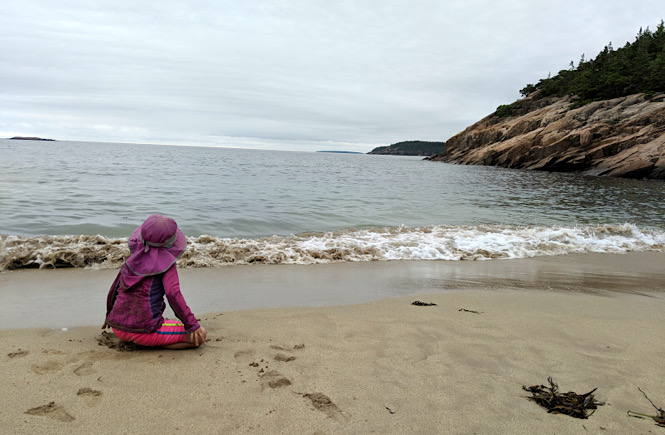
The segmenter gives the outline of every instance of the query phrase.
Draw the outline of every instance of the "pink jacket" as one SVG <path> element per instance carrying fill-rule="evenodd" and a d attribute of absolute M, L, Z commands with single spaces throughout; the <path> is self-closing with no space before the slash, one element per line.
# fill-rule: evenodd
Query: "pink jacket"
<path fill-rule="evenodd" d="M 184 323 L 186 332 L 193 332 L 201 326 L 187 305 L 181 293 L 176 265 L 172 265 L 166 272 L 157 275 L 141 276 L 134 274 L 124 263 L 107 295 L 107 311 L 106 320 L 107 324 L 118 330 L 135 333 L 151 333 L 157 330 L 164 321 L 163 314 L 166 307 L 164 296 L 178 318 Z"/>

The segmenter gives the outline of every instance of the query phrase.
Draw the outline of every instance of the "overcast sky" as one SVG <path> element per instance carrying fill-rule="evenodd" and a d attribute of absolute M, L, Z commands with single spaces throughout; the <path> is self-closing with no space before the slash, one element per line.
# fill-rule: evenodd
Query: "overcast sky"
<path fill-rule="evenodd" d="M 70 140 L 220 145 L 271 149 L 368 151 L 376 146 L 407 140 L 443 141 L 495 110 L 497 106 L 517 100 L 521 88 L 577 62 L 583 52 L 589 60 L 610 41 L 617 48 L 633 41 L 640 27 L 654 29 L 665 15 L 664 0 L 533 0 L 529 1 L 321 0 L 248 1 L 118 0 L 3 0 L 0 15 L 0 137 L 24 135 Z"/>

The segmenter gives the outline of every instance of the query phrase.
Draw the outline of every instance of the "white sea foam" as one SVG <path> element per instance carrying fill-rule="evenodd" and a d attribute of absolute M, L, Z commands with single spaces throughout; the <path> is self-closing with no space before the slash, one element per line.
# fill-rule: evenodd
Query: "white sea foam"
<path fill-rule="evenodd" d="M 477 226 L 432 226 L 420 228 L 411 228 L 404 226 L 388 228 L 358 229 L 283 237 L 277 236 L 253 239 L 223 238 L 204 236 L 188 239 L 188 246 L 178 262 L 180 267 L 218 267 L 237 264 L 308 264 L 353 261 L 398 260 L 484 260 L 500 258 L 520 258 L 578 253 L 619 253 L 649 250 L 662 251 L 665 245 L 665 232 L 639 228 L 631 224 L 583 227 L 501 226 L 497 225 Z M 0 270 L 35 267 L 44 268 L 67 267 L 118 268 L 129 254 L 127 239 L 114 239 L 101 236 L 48 236 L 40 237 L 0 236 Z"/>

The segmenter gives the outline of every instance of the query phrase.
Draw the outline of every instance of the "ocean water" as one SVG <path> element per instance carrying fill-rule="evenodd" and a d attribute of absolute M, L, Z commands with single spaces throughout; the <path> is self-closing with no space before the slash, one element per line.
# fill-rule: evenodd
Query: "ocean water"
<path fill-rule="evenodd" d="M 575 253 L 662 250 L 665 245 L 665 185 L 661 182 L 513 170 L 491 167 L 451 165 L 410 157 L 110 143 L 18 141 L 4 139 L 0 141 L 0 270 L 35 267 L 118 267 L 128 254 L 127 237 L 149 214 L 160 213 L 174 217 L 188 237 L 188 248 L 179 261 L 181 267 L 213 267 L 250 263 L 293 264 L 404 259 L 415 260 L 449 260 L 519 258 Z"/>

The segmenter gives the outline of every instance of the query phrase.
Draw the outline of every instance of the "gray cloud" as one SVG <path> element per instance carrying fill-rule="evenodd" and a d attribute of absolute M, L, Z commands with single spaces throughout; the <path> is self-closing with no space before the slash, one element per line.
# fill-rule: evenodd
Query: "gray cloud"
<path fill-rule="evenodd" d="M 424 0 L 311 2 L 281 1 L 234 2 L 226 1 L 171 1 L 113 2 L 8 0 L 0 12 L 0 36 L 4 61 L 0 66 L 0 136 L 24 134 L 75 140 L 192 143 L 297 149 L 348 148 L 366 151 L 374 146 L 408 139 L 445 140 L 503 104 L 517 100 L 519 89 L 577 61 L 582 53 L 593 58 L 610 40 L 616 47 L 633 40 L 640 26 L 655 26 L 664 14 L 660 1 L 569 1 L 487 1 L 445 2 Z"/>

